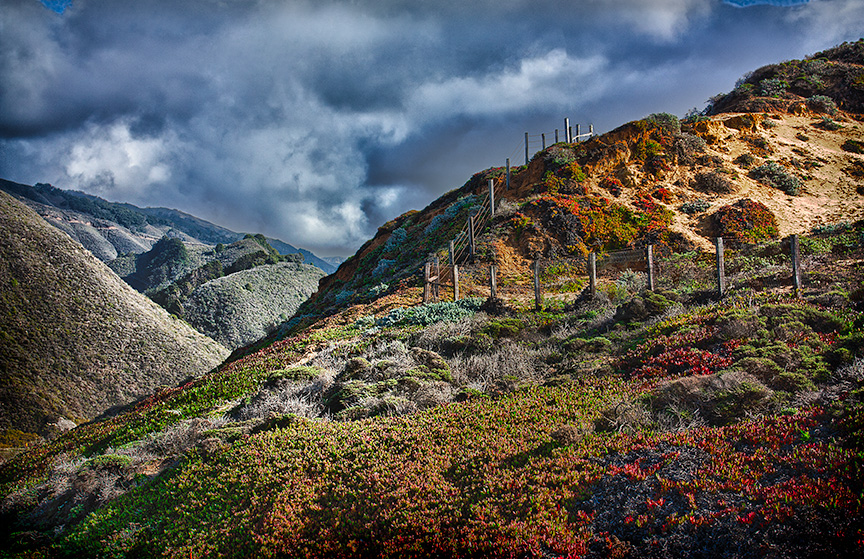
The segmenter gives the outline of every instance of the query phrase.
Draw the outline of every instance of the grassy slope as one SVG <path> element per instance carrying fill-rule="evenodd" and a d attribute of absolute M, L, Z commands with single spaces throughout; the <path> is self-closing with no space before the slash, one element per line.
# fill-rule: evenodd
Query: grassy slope
<path fill-rule="evenodd" d="M 864 510 L 861 489 L 864 362 L 853 356 L 862 348 L 861 318 L 848 294 L 863 285 L 860 272 L 810 274 L 805 302 L 794 302 L 784 291 L 754 292 L 747 285 L 765 283 L 778 273 L 767 247 L 763 255 L 730 260 L 736 294 L 723 302 L 679 308 L 661 318 L 625 326 L 600 307 L 518 314 L 514 333 L 500 317 L 467 317 L 442 330 L 440 322 L 418 327 L 399 322 L 370 337 L 354 321 L 365 314 L 384 316 L 406 299 L 383 298 L 374 306 L 347 310 L 301 335 L 273 343 L 181 389 L 160 393 L 121 417 L 83 427 L 4 466 L 3 491 L 20 507 L 28 485 L 38 496 L 47 486 L 34 483 L 47 473 L 54 484 L 60 470 L 74 466 L 72 480 L 112 474 L 132 490 L 87 516 L 71 517 L 70 529 L 45 552 L 77 555 L 350 557 L 362 553 L 383 557 L 564 555 L 707 556 L 846 556 L 863 552 L 859 519 Z M 458 359 L 466 352 L 481 357 L 501 345 L 554 348 L 533 364 L 542 375 L 520 380 L 502 376 L 486 385 L 486 394 L 405 416 L 332 423 L 289 415 L 223 424 L 196 434 L 172 456 L 143 456 L 142 448 L 200 417 L 213 421 L 244 395 L 254 395 L 273 375 L 340 346 L 345 359 L 361 353 L 372 341 L 437 339 L 437 347 L 462 343 L 465 321 L 474 324 L 473 345 L 445 354 L 459 383 Z M 663 395 L 663 381 L 706 377 L 723 369 L 759 375 L 722 393 L 699 392 L 670 410 L 652 410 L 645 396 Z M 856 230 L 822 240 L 810 258 L 821 259 L 820 270 L 863 255 Z M 770 359 L 795 358 L 802 378 L 788 378 L 782 369 L 757 372 L 751 358 L 760 351 Z M 761 399 L 749 399 L 753 386 L 768 389 Z M 103 453 L 117 465 L 91 466 Z M 726 414 L 712 421 L 704 402 Z M 487 346 L 481 333 L 497 333 Z M 50 503 L 70 497 L 61 493 L 44 502 Z M 74 462 L 81 452 L 90 462 Z"/>
<path fill-rule="evenodd" d="M 36 214 L 4 193 L 2 197 L 2 257 L 0 261 L 0 282 L 2 286 L 2 329 L 3 427 L 38 432 L 60 415 L 78 421 L 92 418 L 111 406 L 126 403 L 151 392 L 160 384 L 173 384 L 191 375 L 201 375 L 225 358 L 226 350 L 179 322 L 124 284 L 107 268 L 64 234 L 49 226 Z"/>

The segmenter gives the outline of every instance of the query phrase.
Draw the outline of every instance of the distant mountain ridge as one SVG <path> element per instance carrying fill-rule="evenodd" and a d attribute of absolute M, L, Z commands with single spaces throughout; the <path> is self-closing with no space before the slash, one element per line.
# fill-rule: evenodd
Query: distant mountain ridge
<path fill-rule="evenodd" d="M 187 243 L 210 244 L 231 243 L 243 238 L 246 233 L 238 233 L 176 209 L 157 207 L 142 208 L 131 204 L 110 202 L 101 198 L 81 192 L 60 189 L 49 184 L 39 183 L 31 186 L 0 179 L 0 189 L 14 196 L 36 211 L 52 225 L 62 230 L 83 245 L 102 261 L 109 262 L 122 254 L 147 252 L 162 236 L 176 237 Z M 267 238 L 271 245 L 282 255 L 302 253 L 306 263 L 317 267 L 328 274 L 334 272 L 340 260 L 334 264 L 333 258 L 324 259 L 305 249 L 295 247 L 281 240 Z"/>

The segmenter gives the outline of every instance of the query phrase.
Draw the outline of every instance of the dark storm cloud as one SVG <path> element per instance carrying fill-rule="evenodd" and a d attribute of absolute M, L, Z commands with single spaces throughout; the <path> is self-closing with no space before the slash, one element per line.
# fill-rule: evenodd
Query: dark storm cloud
<path fill-rule="evenodd" d="M 741 8 L 715 0 L 538 0 L 423 1 L 393 0 L 291 2 L 223 0 L 77 0 L 73 3 L 9 0 L 0 18 L 0 176 L 27 183 L 45 182 L 141 204 L 173 206 L 236 229 L 259 231 L 326 253 L 350 253 L 389 218 L 425 204 L 487 166 L 521 162 L 524 131 L 552 133 L 565 116 L 604 131 L 651 112 L 682 113 L 716 93 L 730 89 L 738 76 L 763 64 L 800 56 L 856 37 L 864 20 L 864 7 L 852 0 L 824 0 L 793 7 L 757 6 Z"/>

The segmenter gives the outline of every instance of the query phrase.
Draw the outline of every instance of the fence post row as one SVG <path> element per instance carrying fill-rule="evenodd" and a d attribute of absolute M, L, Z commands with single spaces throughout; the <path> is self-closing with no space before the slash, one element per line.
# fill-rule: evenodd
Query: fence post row
<path fill-rule="evenodd" d="M 724 243 L 722 237 L 716 237 L 715 241 L 716 251 L 716 268 L 718 287 L 718 298 L 724 298 L 726 290 L 725 275 L 724 250 Z"/>
<path fill-rule="evenodd" d="M 790 250 L 792 265 L 793 276 L 792 278 L 795 297 L 800 297 L 801 285 L 800 259 L 799 248 L 799 239 L 797 234 L 790 236 Z"/>

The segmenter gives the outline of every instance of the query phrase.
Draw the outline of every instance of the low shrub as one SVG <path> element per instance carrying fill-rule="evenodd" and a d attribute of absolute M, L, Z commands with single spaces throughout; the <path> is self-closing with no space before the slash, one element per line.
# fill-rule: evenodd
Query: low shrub
<path fill-rule="evenodd" d="M 771 239 L 777 239 L 779 232 L 776 217 L 763 203 L 744 198 L 731 205 L 726 205 L 717 210 L 713 215 L 714 224 L 718 235 L 734 242 L 756 243 Z"/>
<path fill-rule="evenodd" d="M 838 123 L 829 117 L 826 116 L 821 118 L 821 120 L 814 125 L 817 127 L 829 131 L 834 131 L 842 129 L 844 126 Z"/>
<path fill-rule="evenodd" d="M 794 196 L 799 194 L 803 186 L 800 179 L 791 174 L 781 165 L 774 161 L 767 161 L 761 165 L 752 169 L 750 172 L 751 177 L 766 185 L 783 191 L 790 196 Z"/>
<path fill-rule="evenodd" d="M 686 202 L 679 207 L 679 210 L 684 213 L 689 215 L 693 215 L 704 212 L 709 209 L 711 204 L 707 200 L 701 199 L 697 199 Z"/>
<path fill-rule="evenodd" d="M 843 150 L 848 152 L 860 154 L 864 153 L 864 141 L 849 139 L 841 146 Z"/>
<path fill-rule="evenodd" d="M 807 104 L 810 109 L 816 112 L 829 114 L 834 116 L 837 112 L 837 106 L 833 99 L 827 96 L 821 95 L 815 95 L 807 99 Z"/>
<path fill-rule="evenodd" d="M 734 183 L 729 179 L 728 174 L 719 169 L 716 169 L 711 171 L 698 173 L 694 179 L 694 188 L 703 192 L 719 194 L 727 194 L 734 191 Z"/>

